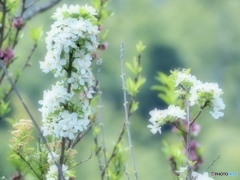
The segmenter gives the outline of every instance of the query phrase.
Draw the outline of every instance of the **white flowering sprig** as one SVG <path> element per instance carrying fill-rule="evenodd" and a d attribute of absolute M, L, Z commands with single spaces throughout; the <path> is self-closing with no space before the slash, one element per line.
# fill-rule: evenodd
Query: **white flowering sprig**
<path fill-rule="evenodd" d="M 158 132 L 161 133 L 161 126 L 162 126 L 167 123 L 172 123 L 178 120 L 179 119 L 185 119 L 186 115 L 186 112 L 179 107 L 174 105 L 170 105 L 168 108 L 168 109 L 163 110 L 159 110 L 155 109 L 151 111 L 150 112 L 151 118 L 148 120 L 153 124 L 151 124 L 146 127 L 150 128 L 152 133 L 155 134 Z"/>
<path fill-rule="evenodd" d="M 58 8 L 52 17 L 56 20 L 52 25 L 50 30 L 47 34 L 46 41 L 47 53 L 45 57 L 45 60 L 40 62 L 40 68 L 44 73 L 52 72 L 56 78 L 61 76 L 62 80 L 57 81 L 56 85 L 52 85 L 52 89 L 44 91 L 43 100 L 38 101 L 42 107 L 39 109 L 42 114 L 42 120 L 43 124 L 42 129 L 44 136 L 49 137 L 49 140 L 61 141 L 61 148 L 54 151 L 55 157 L 50 157 L 55 160 L 49 160 L 49 170 L 46 176 L 47 179 L 64 177 L 66 179 L 70 177 L 70 172 L 64 154 L 66 150 L 72 147 L 78 134 L 87 129 L 87 127 L 90 121 L 89 117 L 91 113 L 90 100 L 93 96 L 95 83 L 91 68 L 92 55 L 98 47 L 98 43 L 97 36 L 99 32 L 96 16 L 96 11 L 92 7 L 87 5 L 83 6 L 72 6 L 63 5 L 62 8 Z M 59 162 L 59 167 L 56 166 L 55 161 Z"/>
<path fill-rule="evenodd" d="M 181 136 L 183 136 L 181 139 L 184 144 L 186 155 L 186 166 L 185 170 L 181 172 L 179 170 L 179 179 L 187 179 L 189 180 L 193 178 L 198 179 L 206 176 L 206 172 L 204 175 L 191 171 L 198 168 L 198 164 L 202 162 L 201 157 L 198 153 L 197 142 L 193 138 L 197 135 L 199 131 L 195 122 L 198 118 L 204 108 L 208 107 L 211 114 L 215 120 L 222 116 L 225 114 L 221 111 L 226 107 L 221 97 L 223 91 L 219 88 L 217 83 L 204 83 L 200 81 L 194 76 L 190 74 L 190 69 L 184 69 L 180 71 L 175 70 L 171 72 L 169 79 L 171 79 L 174 87 L 174 92 L 177 98 L 176 103 L 181 106 L 170 105 L 167 109 L 163 110 L 159 110 L 155 109 L 149 112 L 151 117 L 149 120 L 151 124 L 147 126 L 151 131 L 154 135 L 158 132 L 161 133 L 161 127 L 165 124 L 171 124 L 173 125 L 182 132 Z M 191 118 L 191 109 L 195 106 L 200 110 L 194 118 Z M 156 86 L 154 88 L 159 88 L 164 94 L 164 100 L 169 100 L 168 93 L 164 93 L 164 88 Z M 176 161 L 173 158 L 172 161 Z"/>

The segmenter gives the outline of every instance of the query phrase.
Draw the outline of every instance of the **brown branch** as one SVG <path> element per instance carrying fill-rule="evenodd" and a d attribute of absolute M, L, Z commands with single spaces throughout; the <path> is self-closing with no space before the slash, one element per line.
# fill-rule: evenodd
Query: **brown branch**
<path fill-rule="evenodd" d="M 50 1 L 40 6 L 39 5 L 34 7 L 33 7 L 27 11 L 23 14 L 23 18 L 25 21 L 30 19 L 36 15 L 40 13 L 42 13 L 51 8 L 60 2 L 62 0 L 48 0 Z"/>
<path fill-rule="evenodd" d="M 181 128 L 175 123 L 170 122 L 168 123 L 174 126 L 178 129 L 185 134 L 186 134 L 188 133 Z"/>
<path fill-rule="evenodd" d="M 77 137 L 76 138 L 76 139 L 73 143 L 72 147 L 76 146 L 77 143 L 90 131 L 92 127 L 92 126 L 93 125 L 89 126 L 87 130 L 82 133 L 79 133 Z"/>
<path fill-rule="evenodd" d="M 69 168 L 69 170 L 85 162 L 86 162 L 92 158 L 92 150 L 90 156 L 86 159 L 80 162 L 73 166 Z"/>
<path fill-rule="evenodd" d="M 116 156 L 117 145 L 119 144 L 122 139 L 124 134 L 126 130 L 126 123 L 124 122 L 119 136 L 116 143 L 115 144 L 115 145 L 111 154 L 106 164 L 106 165 L 102 171 L 101 175 L 101 179 L 103 179 L 104 176 L 111 160 Z"/>
<path fill-rule="evenodd" d="M 202 112 L 202 108 L 195 117 L 190 123 L 190 126 L 193 124 L 200 115 Z"/>

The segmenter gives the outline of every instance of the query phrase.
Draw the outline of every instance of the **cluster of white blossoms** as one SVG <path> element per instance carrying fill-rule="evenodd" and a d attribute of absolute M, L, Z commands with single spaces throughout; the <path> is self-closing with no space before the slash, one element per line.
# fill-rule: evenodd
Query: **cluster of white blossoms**
<path fill-rule="evenodd" d="M 196 77 L 190 74 L 190 69 L 184 69 L 181 71 L 173 71 L 171 76 L 174 81 L 176 94 L 181 98 L 184 97 L 188 101 L 190 106 L 197 105 L 201 111 L 204 107 L 209 107 L 210 111 L 209 111 L 213 118 L 217 119 L 225 114 L 221 110 L 225 109 L 225 105 L 221 97 L 223 91 L 219 88 L 217 83 L 204 83 L 196 79 Z M 161 126 L 167 123 L 176 121 L 178 119 L 185 119 L 186 112 L 179 107 L 171 105 L 165 110 L 158 110 L 156 109 L 149 112 L 151 117 L 149 120 L 152 124 L 148 126 L 154 134 L 158 132 L 161 133 Z"/>
<path fill-rule="evenodd" d="M 217 83 L 204 83 L 196 79 L 196 77 L 190 74 L 190 70 L 183 69 L 182 71 L 173 71 L 172 74 L 175 83 L 176 91 L 177 92 L 179 92 L 179 90 L 185 95 L 191 106 L 197 105 L 200 109 L 207 107 L 211 108 L 210 109 L 210 114 L 216 119 L 223 116 L 224 114 L 221 110 L 225 109 L 225 105 L 221 97 L 220 97 L 223 93 L 223 91 L 219 88 Z"/>
<path fill-rule="evenodd" d="M 99 32 L 96 18 L 97 12 L 91 7 L 86 5 L 84 6 L 72 6 L 63 5 L 62 8 L 58 8 L 55 14 L 52 16 L 55 21 L 51 26 L 51 30 L 47 34 L 46 41 L 47 53 L 45 57 L 45 60 L 40 62 L 40 68 L 44 73 L 52 72 L 55 77 L 62 77 L 62 80 L 57 82 L 50 90 L 44 90 L 43 100 L 40 100 L 39 103 L 42 107 L 39 109 L 42 114 L 42 120 L 43 124 L 42 129 L 44 137 L 50 135 L 57 138 L 65 137 L 73 140 L 78 133 L 86 129 L 89 122 L 89 116 L 91 113 L 91 109 L 89 105 L 89 100 L 92 96 L 94 92 L 94 78 L 91 69 L 92 59 L 92 55 L 96 50 L 99 44 L 97 37 Z"/>
<path fill-rule="evenodd" d="M 184 119 L 186 115 L 186 112 L 179 107 L 177 106 L 171 105 L 167 108 L 169 109 L 161 110 L 159 110 L 155 109 L 151 111 L 150 112 L 151 118 L 148 120 L 153 124 L 151 124 L 146 127 L 150 128 L 152 133 L 155 134 L 158 132 L 161 133 L 161 126 L 168 122 L 171 122 L 176 120 L 180 118 L 180 119 Z"/>

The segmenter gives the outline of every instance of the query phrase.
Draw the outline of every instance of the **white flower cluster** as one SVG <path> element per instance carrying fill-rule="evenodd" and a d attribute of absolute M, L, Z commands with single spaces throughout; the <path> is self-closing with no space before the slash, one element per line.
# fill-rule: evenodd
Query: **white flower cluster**
<path fill-rule="evenodd" d="M 176 90 L 178 93 L 180 88 L 182 92 L 183 91 L 186 91 L 182 94 L 188 94 L 187 98 L 188 98 L 191 107 L 192 106 L 196 105 L 201 109 L 202 109 L 206 107 L 210 107 L 210 114 L 216 119 L 223 116 L 224 114 L 221 110 L 225 109 L 225 105 L 221 97 L 220 97 L 223 93 L 223 91 L 219 88 L 217 83 L 204 83 L 196 79 L 196 77 L 190 74 L 189 75 L 189 70 L 185 70 L 180 71 L 176 71 L 172 72 L 174 78 Z"/>
<path fill-rule="evenodd" d="M 73 140 L 76 136 L 76 134 L 86 129 L 89 122 L 89 116 L 91 113 L 91 109 L 89 105 L 89 100 L 94 92 L 93 88 L 94 84 L 94 78 L 91 69 L 92 54 L 96 51 L 98 44 L 97 36 L 99 32 L 96 22 L 97 20 L 95 16 L 98 13 L 91 7 L 86 5 L 82 7 L 77 5 L 68 7 L 64 4 L 62 8 L 58 8 L 56 12 L 52 17 L 56 20 L 51 27 L 51 29 L 47 34 L 46 41 L 47 49 L 47 53 L 45 57 L 45 60 L 40 62 L 40 67 L 42 71 L 46 73 L 51 72 L 53 73 L 55 77 L 64 77 L 65 79 L 53 85 L 51 90 L 44 90 L 43 100 L 40 100 L 39 103 L 42 107 L 39 109 L 42 114 L 43 125 L 42 130 L 44 136 L 50 135 L 58 138 L 65 137 Z"/>
<path fill-rule="evenodd" d="M 221 89 L 219 88 L 217 83 L 204 83 L 196 79 L 196 77 L 190 74 L 190 70 L 185 69 L 181 71 L 172 71 L 172 77 L 174 81 L 175 85 L 176 93 L 181 97 L 185 97 L 189 102 L 190 106 L 197 105 L 201 110 L 206 107 L 210 107 L 210 114 L 216 119 L 223 116 L 225 114 L 221 112 L 225 107 L 225 105 L 221 97 L 220 97 L 223 93 Z M 186 112 L 179 107 L 171 105 L 165 110 L 158 110 L 156 109 L 149 112 L 151 117 L 149 120 L 152 124 L 146 127 L 150 128 L 152 133 L 155 134 L 158 132 L 161 133 L 161 126 L 169 122 L 172 122 L 178 119 L 185 119 Z"/>
<path fill-rule="evenodd" d="M 152 133 L 155 134 L 158 132 L 161 133 L 161 126 L 168 122 L 171 122 L 176 120 L 180 118 L 181 119 L 185 119 L 186 113 L 184 110 L 180 109 L 180 107 L 172 105 L 171 104 L 168 108 L 168 109 L 163 110 L 159 110 L 155 109 L 151 111 L 150 112 L 151 118 L 148 120 L 153 124 L 151 124 L 146 127 L 150 128 Z"/>

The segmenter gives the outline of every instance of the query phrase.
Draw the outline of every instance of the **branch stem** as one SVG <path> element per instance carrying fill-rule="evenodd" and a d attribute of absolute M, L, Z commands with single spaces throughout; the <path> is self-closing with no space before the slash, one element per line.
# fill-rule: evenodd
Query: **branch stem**
<path fill-rule="evenodd" d="M 125 114 L 125 121 L 127 132 L 129 145 L 131 153 L 132 163 L 133 164 L 135 180 L 138 180 L 138 175 L 136 165 L 134 154 L 133 148 L 131 135 L 130 128 L 129 114 L 127 106 L 127 94 L 125 85 L 125 81 L 124 64 L 123 52 L 124 50 L 124 44 L 122 41 L 121 46 L 120 58 L 121 64 L 121 73 L 122 85 L 124 100 L 124 105 L 123 103 Z"/>

